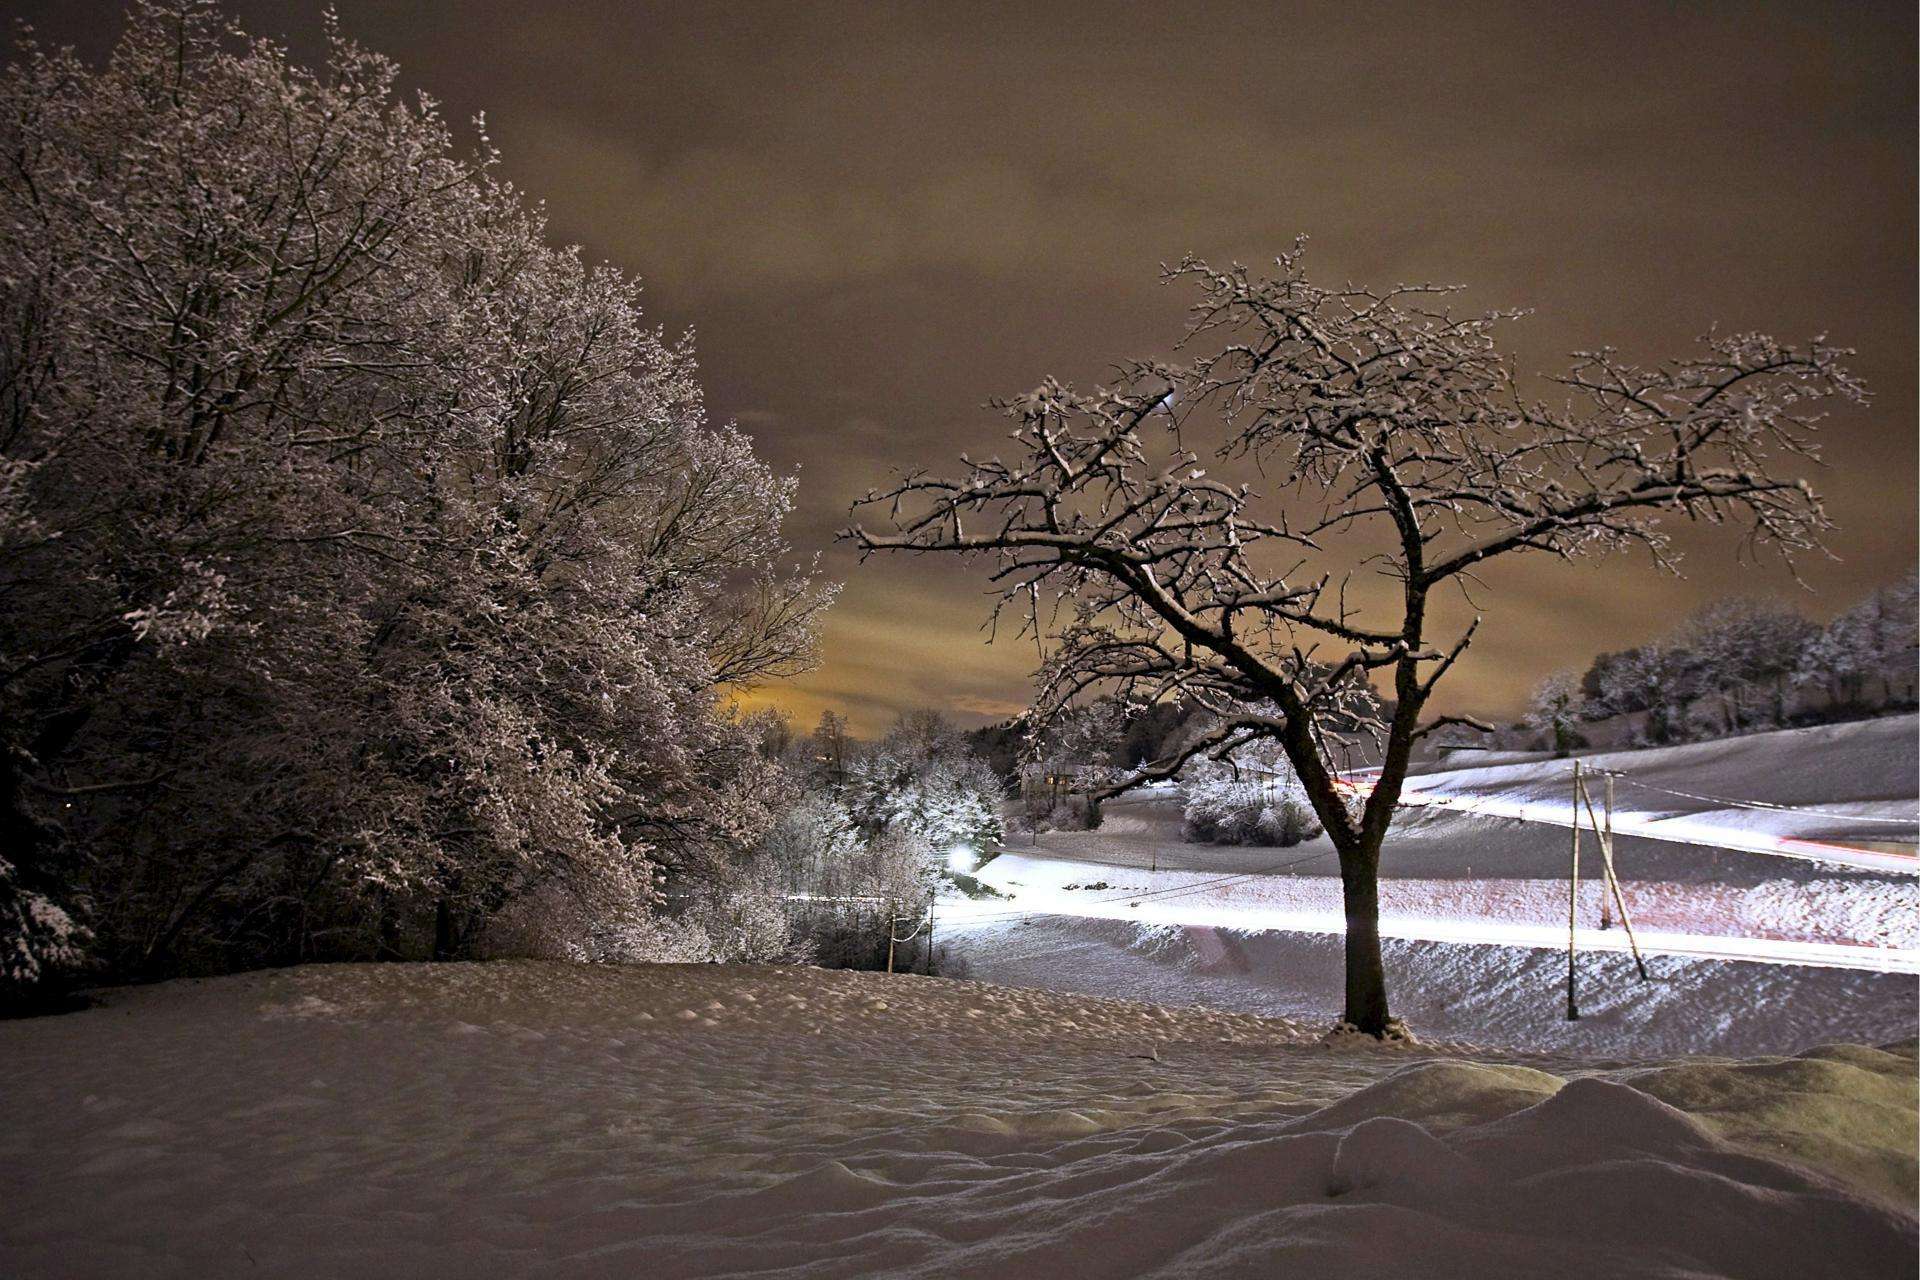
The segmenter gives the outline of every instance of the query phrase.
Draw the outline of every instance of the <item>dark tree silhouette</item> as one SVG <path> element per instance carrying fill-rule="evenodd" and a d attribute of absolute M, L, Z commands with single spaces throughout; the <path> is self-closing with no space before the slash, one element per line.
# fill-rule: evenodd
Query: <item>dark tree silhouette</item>
<path fill-rule="evenodd" d="M 1339 853 L 1347 920 L 1345 1020 L 1376 1037 L 1392 1030 L 1379 944 L 1377 874 L 1383 844 L 1415 744 L 1460 717 L 1425 715 L 1436 685 L 1461 658 L 1479 621 L 1437 638 L 1429 607 L 1437 590 L 1465 586 L 1487 561 L 1530 553 L 1563 558 L 1640 546 L 1669 568 L 1664 519 L 1730 524 L 1787 555 L 1814 547 L 1829 524 L 1807 483 L 1781 470 L 1781 461 L 1812 461 L 1816 403 L 1866 394 L 1838 362 L 1848 353 L 1818 341 L 1796 349 L 1759 334 L 1709 335 L 1695 354 L 1644 370 L 1605 350 L 1575 354 L 1560 405 L 1529 399 L 1495 340 L 1502 314 L 1459 316 L 1446 309 L 1450 287 L 1320 288 L 1308 282 L 1297 243 L 1269 277 L 1189 259 L 1164 274 L 1200 289 L 1179 359 L 1127 362 L 1113 385 L 1083 393 L 1051 379 L 1030 393 L 993 404 L 1014 422 L 1010 460 L 971 461 L 950 479 L 914 472 L 855 506 L 884 513 L 891 530 L 847 529 L 861 550 L 988 556 L 997 588 L 1053 646 L 1040 675 L 1037 710 L 1059 709 L 1092 689 L 1118 690 L 1145 701 L 1180 695 L 1217 712 L 1218 728 L 1113 785 L 1108 794 L 1174 774 L 1187 759 L 1265 737 L 1280 743 Z M 1376 680 L 1389 702 L 1371 721 L 1381 767 L 1371 794 L 1351 801 L 1337 765 Z M 1349 602 L 1348 584 L 1363 572 L 1389 578 L 1398 616 L 1375 622 Z"/>

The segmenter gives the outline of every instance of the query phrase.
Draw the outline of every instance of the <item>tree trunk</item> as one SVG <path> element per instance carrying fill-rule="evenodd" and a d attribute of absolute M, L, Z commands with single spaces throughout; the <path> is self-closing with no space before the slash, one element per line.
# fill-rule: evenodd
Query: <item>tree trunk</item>
<path fill-rule="evenodd" d="M 1345 998 L 1344 1019 L 1365 1034 L 1383 1038 L 1390 1018 L 1379 935 L 1379 901 L 1377 877 L 1379 849 L 1362 846 L 1353 850 L 1341 850 L 1340 859 L 1345 911 Z"/>
<path fill-rule="evenodd" d="M 441 897 L 436 905 L 435 936 L 432 957 L 435 961 L 447 961 L 454 958 L 457 948 L 457 941 L 451 905 L 447 897 Z"/>

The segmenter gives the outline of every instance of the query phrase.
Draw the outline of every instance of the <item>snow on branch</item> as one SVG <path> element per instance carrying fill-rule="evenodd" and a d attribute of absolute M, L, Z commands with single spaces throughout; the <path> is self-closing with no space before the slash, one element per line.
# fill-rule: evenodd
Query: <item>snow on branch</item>
<path fill-rule="evenodd" d="M 1220 746 L 1247 732 L 1283 742 L 1309 794 L 1332 802 L 1331 745 L 1371 728 L 1384 736 L 1384 771 L 1362 825 L 1383 831 L 1414 741 L 1461 716 L 1423 724 L 1423 706 L 1471 642 L 1476 624 L 1449 638 L 1433 637 L 1428 597 L 1498 557 L 1538 553 L 1563 559 L 1639 546 L 1670 568 L 1666 524 L 1676 519 L 1739 526 L 1748 542 L 1790 555 L 1819 547 L 1830 522 L 1797 468 L 1813 462 L 1821 403 L 1864 400 L 1867 392 L 1823 338 L 1797 348 L 1758 334 L 1708 335 L 1696 353 L 1647 370 L 1623 363 L 1612 351 L 1576 353 L 1555 405 L 1527 395 L 1497 335 L 1514 313 L 1458 314 L 1450 285 L 1324 288 L 1309 282 L 1298 242 L 1264 275 L 1187 258 L 1163 274 L 1198 291 L 1176 357 L 1124 363 L 1114 384 L 1083 391 L 1053 380 L 993 406 L 1011 422 L 1007 450 L 944 477 L 916 471 L 862 498 L 844 535 L 865 553 L 954 554 L 989 559 L 999 604 L 1023 615 L 1023 632 L 1047 643 L 1038 708 L 1060 708 L 1100 689 L 1141 700 L 1180 696 L 1223 710 Z M 1391 708 L 1368 720 L 1354 691 L 1378 683 Z M 1366 616 L 1349 601 L 1349 586 L 1382 577 Z M 1276 709 L 1257 725 L 1229 714 L 1257 704 Z M 1174 759 L 1151 767 L 1127 786 L 1179 768 Z"/>

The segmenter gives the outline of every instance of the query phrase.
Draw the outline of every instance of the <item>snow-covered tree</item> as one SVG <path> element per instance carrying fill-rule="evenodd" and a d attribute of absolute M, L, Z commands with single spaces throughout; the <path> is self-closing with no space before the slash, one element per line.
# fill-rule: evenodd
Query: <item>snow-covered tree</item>
<path fill-rule="evenodd" d="M 1288 847 L 1321 834 L 1322 829 L 1296 773 L 1278 744 L 1269 740 L 1241 744 L 1228 753 L 1202 756 L 1189 761 L 1179 778 L 1183 815 L 1182 833 L 1187 842 Z"/>
<path fill-rule="evenodd" d="M 915 472 L 865 502 L 892 530 L 849 529 L 863 551 L 990 556 L 1002 600 L 1053 641 L 1040 701 L 1058 707 L 1100 688 L 1143 702 L 1181 695 L 1223 712 L 1221 727 L 1194 752 L 1264 736 L 1281 742 L 1340 857 L 1346 901 L 1346 1020 L 1371 1035 L 1387 1034 L 1390 1016 L 1379 945 L 1377 876 L 1381 850 L 1415 744 L 1455 717 L 1428 718 L 1428 699 L 1468 646 L 1473 627 L 1439 638 L 1434 604 L 1492 562 L 1519 555 L 1571 556 L 1641 547 L 1666 563 L 1665 519 L 1741 524 L 1750 540 L 1792 551 L 1814 546 L 1828 523 L 1806 486 L 1778 461 L 1810 456 L 1816 404 L 1863 395 L 1833 346 L 1790 347 L 1755 333 L 1711 335 L 1694 354 L 1646 369 L 1605 350 L 1577 355 L 1559 404 L 1530 401 L 1495 339 L 1501 317 L 1456 314 L 1441 287 L 1323 288 L 1308 282 L 1299 245 L 1267 276 L 1188 259 L 1168 274 L 1201 294 L 1180 356 L 1125 363 L 1114 385 L 1081 392 L 1056 380 L 998 405 L 1012 422 L 1011 448 L 947 478 Z M 1363 811 L 1349 815 L 1337 784 L 1334 721 L 1351 714 L 1352 693 L 1376 678 L 1391 689 L 1392 713 L 1380 724 L 1380 773 Z M 1185 761 L 1169 758 L 1116 786 L 1172 776 Z M 1232 710 L 1269 701 L 1278 715 Z"/>
<path fill-rule="evenodd" d="M 1580 744 L 1578 725 L 1584 702 L 1578 681 L 1568 673 L 1559 673 L 1542 680 L 1532 691 L 1524 723 L 1530 728 L 1546 734 L 1556 755 L 1564 756 Z"/>
<path fill-rule="evenodd" d="M 695 865 L 719 846 L 753 841 L 770 818 L 749 736 L 723 712 L 725 688 L 803 666 L 829 590 L 784 564 L 792 482 L 770 473 L 741 432 L 705 419 L 690 348 L 645 321 L 634 282 L 548 244 L 541 215 L 497 176 L 490 143 L 463 151 L 429 99 L 400 97 L 393 65 L 329 29 L 326 65 L 303 68 L 272 42 L 245 39 L 204 3 L 140 2 L 104 67 L 26 42 L 0 85 L 0 679 L 0 852 L 39 920 L 58 909 L 93 925 L 101 958 L 121 971 L 342 954 L 453 953 L 516 896 L 556 889 L 633 912 L 652 899 L 661 867 Z M 44 927 L 20 935 L 56 963 Z"/>
<path fill-rule="evenodd" d="M 1728 733 L 1737 732 L 1742 725 L 1759 719 L 1778 727 L 1787 720 L 1787 688 L 1818 628 L 1797 611 L 1776 601 L 1735 597 L 1708 603 L 1685 619 L 1673 643 L 1688 653 L 1693 661 L 1699 696 L 1713 696 L 1719 704 L 1721 728 Z"/>
<path fill-rule="evenodd" d="M 815 782 L 837 785 L 844 782 L 852 748 L 847 719 L 831 710 L 823 710 L 809 740 L 810 752 L 803 772 Z"/>
<path fill-rule="evenodd" d="M 1884 680 L 1890 693 L 1903 685 L 1910 697 L 1914 687 L 1917 646 L 1920 642 L 1920 623 L 1915 619 L 1920 600 L 1920 580 L 1912 574 L 1878 589 L 1807 639 L 1797 667 L 1797 679 L 1822 683 L 1835 703 L 1849 705 L 1862 702 L 1870 679 Z"/>
<path fill-rule="evenodd" d="M 1605 656 L 1595 664 L 1589 682 L 1596 693 L 1589 704 L 1590 711 L 1603 716 L 1646 713 L 1639 738 L 1651 744 L 1665 744 L 1683 740 L 1688 720 L 1688 711 L 1701 688 L 1697 661 L 1686 647 L 1663 640 Z"/>
<path fill-rule="evenodd" d="M 850 767 L 843 795 L 855 823 L 872 838 L 888 831 L 915 833 L 935 856 L 960 848 L 978 851 L 1004 838 L 1001 813 L 1004 791 L 988 763 L 971 753 L 964 736 L 936 712 L 905 714 L 886 735 Z"/>
<path fill-rule="evenodd" d="M 1125 772 L 1115 763 L 1123 748 L 1129 711 L 1123 701 L 1114 698 L 1096 698 L 1083 703 L 1054 706 L 1046 715 L 1025 718 L 1020 771 L 1027 821 L 1037 828 L 1093 829 L 1101 823 L 1098 793 Z"/>

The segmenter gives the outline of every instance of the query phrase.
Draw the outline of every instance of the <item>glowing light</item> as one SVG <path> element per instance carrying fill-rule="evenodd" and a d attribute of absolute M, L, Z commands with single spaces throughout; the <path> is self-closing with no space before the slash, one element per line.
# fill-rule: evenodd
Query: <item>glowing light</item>
<path fill-rule="evenodd" d="M 969 846 L 962 844 L 953 846 L 947 851 L 946 862 L 949 871 L 958 874 L 970 874 L 975 868 L 975 851 Z"/>

